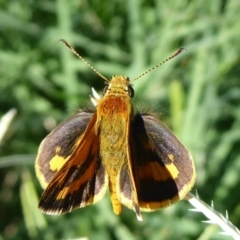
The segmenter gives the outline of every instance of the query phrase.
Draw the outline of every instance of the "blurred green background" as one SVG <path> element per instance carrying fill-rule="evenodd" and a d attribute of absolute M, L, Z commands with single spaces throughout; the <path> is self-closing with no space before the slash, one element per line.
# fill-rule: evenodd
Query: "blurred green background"
<path fill-rule="evenodd" d="M 164 210 L 151 213 L 143 213 L 144 222 L 138 222 L 134 213 L 126 208 L 119 217 L 113 214 L 108 194 L 99 204 L 76 210 L 63 216 L 46 216 L 37 209 L 38 200 L 42 192 L 34 171 L 34 162 L 40 142 L 55 125 L 80 108 L 91 105 L 89 98 L 93 86 L 100 94 L 105 84 L 95 73 L 74 55 L 58 40 L 64 38 L 75 47 L 77 51 L 107 78 L 120 74 L 134 78 L 166 58 L 181 46 L 188 50 L 134 83 L 135 95 L 134 102 L 137 109 L 156 112 L 189 149 L 194 157 L 197 171 L 197 180 L 193 192 L 197 189 L 201 199 L 210 205 L 212 199 L 216 210 L 223 213 L 228 210 L 229 218 L 236 226 L 240 227 L 240 43 L 240 0 L 195 1 L 155 0 L 114 0 L 110 1 L 94 0 L 44 0 L 40 1 L 28 0 L 0 0 L 0 117 L 13 108 L 17 109 L 17 114 L 0 146 L 0 240 L 43 239 L 79 239 L 83 237 L 90 239 L 139 239 L 187 239 L 232 239 L 218 234 L 221 230 L 217 226 L 201 223 L 206 219 L 202 214 L 188 211 L 191 206 L 188 202 L 182 201 Z"/>

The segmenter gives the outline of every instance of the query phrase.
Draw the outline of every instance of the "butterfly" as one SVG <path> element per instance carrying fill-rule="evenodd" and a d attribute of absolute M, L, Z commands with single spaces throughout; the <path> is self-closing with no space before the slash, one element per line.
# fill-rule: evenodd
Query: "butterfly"
<path fill-rule="evenodd" d="M 55 128 L 42 142 L 39 148 L 35 166 L 37 176 L 44 190 L 39 203 L 39 208 L 46 214 L 59 214 L 71 211 L 76 208 L 80 208 L 99 202 L 104 196 L 108 188 L 109 190 L 114 214 L 120 214 L 123 205 L 133 210 L 136 214 L 138 220 L 142 220 L 141 211 L 152 211 L 164 208 L 184 198 L 194 185 L 196 174 L 193 160 L 190 153 L 171 131 L 171 130 L 153 115 L 145 113 L 135 113 L 131 100 L 134 95 L 134 91 L 131 83 L 145 74 L 145 73 L 131 81 L 125 75 L 113 76 L 110 81 L 102 75 L 80 56 L 65 40 L 61 40 L 69 47 L 71 51 L 79 57 L 106 81 L 107 85 L 104 89 L 104 96 L 91 98 L 96 107 L 96 111 L 80 110 Z M 182 47 L 167 59 L 155 67 L 174 57 L 183 51 Z"/>

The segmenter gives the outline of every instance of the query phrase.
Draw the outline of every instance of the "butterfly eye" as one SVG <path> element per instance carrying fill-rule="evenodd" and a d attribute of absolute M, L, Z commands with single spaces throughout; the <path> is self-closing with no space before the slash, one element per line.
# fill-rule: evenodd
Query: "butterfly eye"
<path fill-rule="evenodd" d="M 134 90 L 130 85 L 128 88 L 128 93 L 131 98 L 135 97 L 134 96 Z"/>
<path fill-rule="evenodd" d="M 107 91 L 109 86 L 108 85 L 104 87 L 103 91 L 103 95 L 105 95 Z"/>

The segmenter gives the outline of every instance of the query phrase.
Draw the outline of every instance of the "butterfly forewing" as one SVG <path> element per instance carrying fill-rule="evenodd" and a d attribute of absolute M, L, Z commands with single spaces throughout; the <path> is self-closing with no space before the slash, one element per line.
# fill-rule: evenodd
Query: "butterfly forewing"
<path fill-rule="evenodd" d="M 38 178 L 43 188 L 47 188 L 46 187 L 56 173 L 64 164 L 77 146 L 76 143 L 76 139 L 80 140 L 93 114 L 92 112 L 79 111 L 79 112 L 67 119 L 55 128 L 42 142 L 39 148 L 38 155 L 36 161 L 35 167 Z"/>
<path fill-rule="evenodd" d="M 195 170 L 190 153 L 188 151 L 184 146 L 167 127 L 153 116 L 146 114 L 137 114 L 131 126 L 130 144 L 131 158 L 131 165 L 133 169 L 134 178 L 137 191 L 139 205 L 142 211 L 149 211 L 161 208 L 166 207 L 179 200 L 184 198 L 193 186 L 195 179 Z M 127 196 L 129 191 L 124 191 L 123 194 Z"/>
<path fill-rule="evenodd" d="M 102 199 L 107 187 L 107 180 L 103 166 L 99 158 L 99 137 L 95 132 L 96 115 L 88 114 L 84 120 L 87 120 L 88 117 L 91 117 L 85 132 L 81 135 L 77 136 L 75 132 L 76 131 L 80 132 L 75 128 L 81 119 L 76 120 L 75 118 L 71 119 L 70 124 L 65 127 L 71 127 L 69 130 L 69 136 L 63 137 L 63 142 L 67 141 L 73 143 L 71 148 L 68 149 L 69 156 L 66 161 L 56 173 L 52 177 L 51 181 L 47 186 L 40 200 L 39 206 L 45 213 L 58 214 L 70 211 L 77 207 L 83 207 L 89 204 L 93 204 Z M 54 148 L 63 147 L 65 146 L 60 144 Z M 61 128 L 65 128 L 63 123 Z M 82 114 L 77 116 L 81 118 Z M 74 134 L 76 138 L 72 138 Z M 41 159 L 41 154 L 38 158 Z"/>

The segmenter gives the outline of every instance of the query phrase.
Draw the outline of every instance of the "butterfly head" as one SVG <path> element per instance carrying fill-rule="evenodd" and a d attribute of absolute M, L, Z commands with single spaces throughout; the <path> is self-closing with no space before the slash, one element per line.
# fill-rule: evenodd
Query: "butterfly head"
<path fill-rule="evenodd" d="M 121 75 L 117 76 L 113 76 L 109 83 L 106 84 L 108 85 L 104 88 L 103 93 L 104 96 L 109 95 L 118 95 L 129 96 L 131 99 L 134 95 L 134 91 L 130 83 L 130 82 L 129 78 Z"/>

